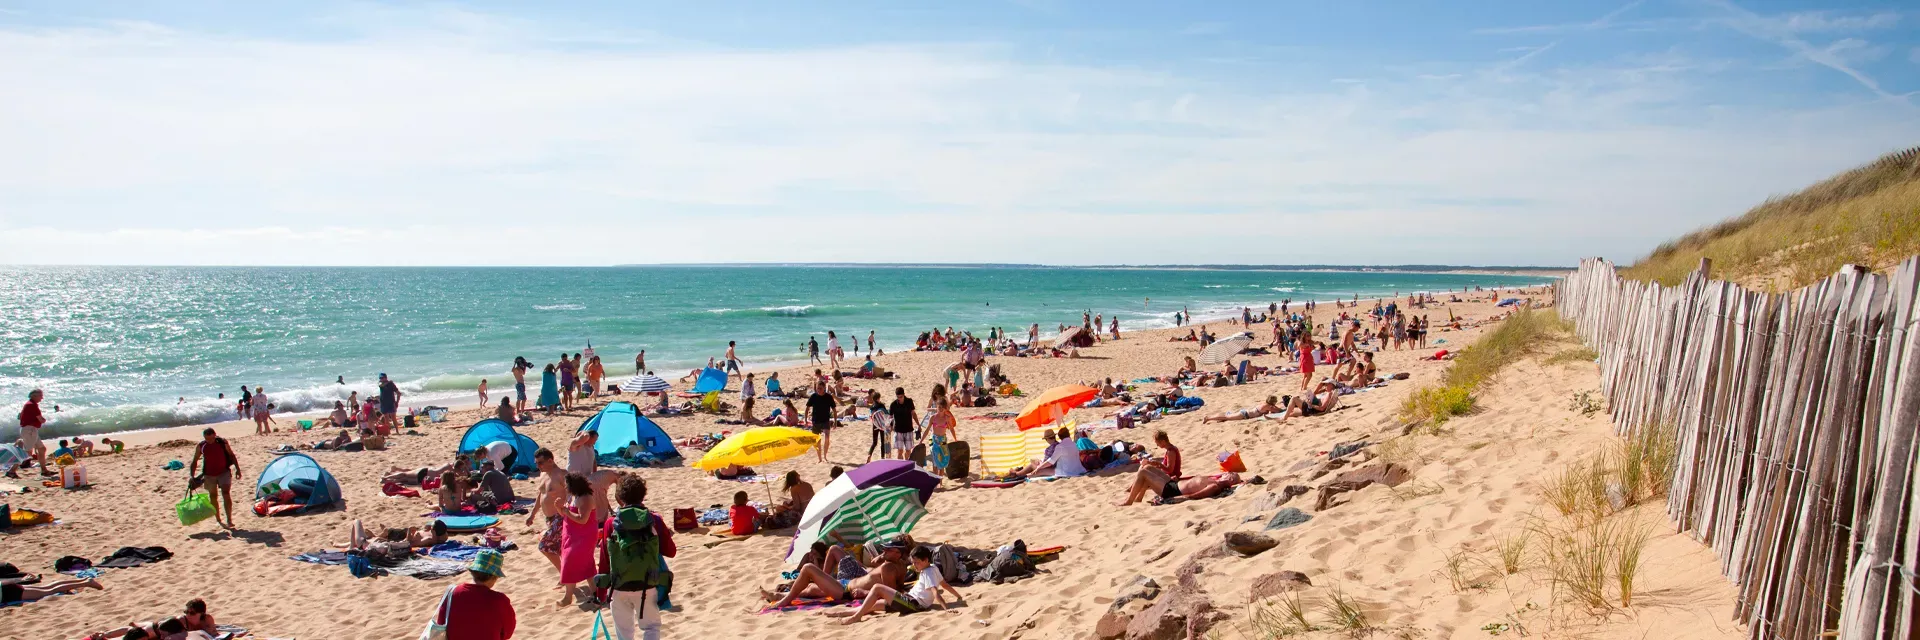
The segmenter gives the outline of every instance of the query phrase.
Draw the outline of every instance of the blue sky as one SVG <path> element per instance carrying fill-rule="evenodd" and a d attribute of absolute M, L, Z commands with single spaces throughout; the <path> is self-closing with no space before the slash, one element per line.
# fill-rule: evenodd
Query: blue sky
<path fill-rule="evenodd" d="M 111 264 L 603 264 L 645 262 L 842 261 L 1129 263 L 1567 264 L 1594 254 L 1627 262 L 1668 238 L 1920 140 L 1920 9 L 1898 4 L 1671 0 L 1631 2 L 1019 2 L 647 3 L 0 2 L 0 239 L 0 262 Z"/>

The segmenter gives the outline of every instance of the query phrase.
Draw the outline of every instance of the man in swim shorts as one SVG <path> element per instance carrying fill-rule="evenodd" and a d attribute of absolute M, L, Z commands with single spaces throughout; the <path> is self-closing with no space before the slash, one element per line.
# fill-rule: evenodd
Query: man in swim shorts
<path fill-rule="evenodd" d="M 565 495 L 565 471 L 555 463 L 554 453 L 542 447 L 535 453 L 535 462 L 540 478 L 535 505 L 529 512 L 525 522 L 526 526 L 532 526 L 550 502 L 555 502 Z M 558 514 L 547 514 L 546 525 L 538 543 L 538 549 L 558 570 L 560 566 L 561 536 L 563 518 Z"/>

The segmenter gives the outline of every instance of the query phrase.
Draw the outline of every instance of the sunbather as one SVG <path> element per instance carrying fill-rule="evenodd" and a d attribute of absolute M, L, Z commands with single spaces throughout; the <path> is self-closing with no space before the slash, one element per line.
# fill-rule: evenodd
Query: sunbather
<path fill-rule="evenodd" d="M 802 597 L 827 598 L 834 601 L 840 601 L 852 598 L 864 598 L 877 587 L 895 588 L 907 574 L 907 565 L 903 562 L 907 544 L 897 540 L 884 545 L 880 560 L 872 566 L 868 574 L 842 582 L 819 566 L 810 564 L 802 565 L 788 592 L 775 599 L 769 607 L 776 609 L 790 605 L 794 599 Z M 763 596 L 773 595 L 763 591 Z"/>
<path fill-rule="evenodd" d="M 1203 424 L 1208 423 L 1244 420 L 1252 419 L 1275 413 L 1281 413 L 1283 409 L 1275 396 L 1267 396 L 1265 403 L 1256 408 L 1236 410 L 1213 415 L 1203 418 Z"/>
<path fill-rule="evenodd" d="M 797 471 L 789 470 L 782 480 L 782 491 L 788 494 L 788 498 L 770 509 L 766 521 L 766 528 L 771 529 L 790 527 L 798 523 L 814 494 L 813 486 L 801 479 Z"/>
<path fill-rule="evenodd" d="M 57 580 L 43 584 L 0 584 L 0 606 L 30 602 L 52 595 L 71 594 L 83 588 L 104 589 L 96 580 L 90 579 Z"/>
<path fill-rule="evenodd" d="M 1134 481 L 1130 486 L 1126 497 L 1116 506 L 1127 506 L 1138 502 L 1150 492 L 1158 492 L 1160 498 L 1167 499 L 1180 495 L 1181 491 L 1178 481 L 1181 467 L 1181 451 L 1172 444 L 1164 431 L 1155 431 L 1153 442 L 1165 452 L 1160 458 L 1152 458 L 1141 460 L 1141 468 L 1136 473 Z"/>
<path fill-rule="evenodd" d="M 843 624 L 857 623 L 864 617 L 884 610 L 905 614 L 915 613 L 933 608 L 946 609 L 946 601 L 941 591 L 953 594 L 957 604 L 964 601 L 957 590 L 945 581 L 940 569 L 932 566 L 932 554 L 929 548 L 923 546 L 914 548 L 910 555 L 911 569 L 918 579 L 904 594 L 888 584 L 875 585 L 868 592 L 860 608 L 849 615 L 844 612 L 827 612 L 828 616 L 848 616 Z"/>
<path fill-rule="evenodd" d="M 424 467 L 410 469 L 396 466 L 391 466 L 381 480 L 382 484 L 390 482 L 405 485 L 421 486 L 427 478 L 437 476 L 442 472 L 452 469 L 450 465 L 436 468 Z"/>
<path fill-rule="evenodd" d="M 1328 379 L 1322 378 L 1320 383 L 1314 387 L 1311 394 L 1294 398 L 1280 418 L 1280 422 L 1285 422 L 1289 417 L 1305 417 L 1323 414 L 1331 411 L 1337 407 L 1340 395 L 1337 385 Z"/>

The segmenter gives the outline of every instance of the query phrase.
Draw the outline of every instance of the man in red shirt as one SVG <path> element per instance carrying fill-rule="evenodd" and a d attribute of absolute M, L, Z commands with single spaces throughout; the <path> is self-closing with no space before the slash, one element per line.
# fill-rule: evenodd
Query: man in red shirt
<path fill-rule="evenodd" d="M 493 586 L 503 575 L 503 554 L 490 549 L 480 551 L 468 568 L 472 582 L 454 587 L 436 610 L 435 621 L 446 624 L 446 640 L 507 640 L 513 636 L 517 621 L 510 599 L 505 595 L 494 590 Z"/>
<path fill-rule="evenodd" d="M 1162 457 L 1143 460 L 1125 499 L 1116 506 L 1127 506 L 1140 501 L 1151 492 L 1156 493 L 1159 500 L 1170 499 L 1182 495 L 1179 483 L 1181 470 L 1181 451 L 1173 445 L 1164 431 L 1155 431 L 1154 443 L 1164 451 Z"/>
<path fill-rule="evenodd" d="M 226 440 L 218 436 L 215 429 L 209 427 L 203 430 L 203 441 L 197 446 L 189 467 L 190 477 L 200 477 L 216 509 L 214 514 L 216 523 L 223 509 L 227 516 L 224 526 L 228 529 L 235 529 L 231 492 L 233 476 L 242 475 L 237 458 Z M 204 459 L 204 467 L 200 466 Z"/>
<path fill-rule="evenodd" d="M 38 462 L 42 476 L 52 476 L 47 467 L 45 446 L 41 441 L 39 433 L 46 421 L 39 407 L 44 394 L 41 389 L 34 389 L 29 394 L 28 401 L 23 407 L 18 416 L 20 427 L 20 440 L 27 458 Z M 9 472 L 9 476 L 18 477 Z"/>

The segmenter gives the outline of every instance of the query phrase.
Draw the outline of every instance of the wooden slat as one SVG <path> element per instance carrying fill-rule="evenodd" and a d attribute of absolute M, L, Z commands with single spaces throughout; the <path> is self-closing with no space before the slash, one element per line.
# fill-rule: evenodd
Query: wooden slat
<path fill-rule="evenodd" d="M 1762 294 L 1708 278 L 1704 268 L 1674 287 L 1621 279 L 1611 262 L 1590 258 L 1556 285 L 1556 304 L 1598 356 L 1600 379 L 1618 433 L 1629 437 L 1645 429 L 1673 429 L 1679 449 L 1667 506 L 1674 524 L 1716 550 L 1725 575 L 1736 584 L 1735 614 L 1753 638 L 1918 638 L 1914 568 L 1920 561 L 1920 514 L 1912 506 L 1920 490 L 1920 283 L 1920 256 L 1906 261 L 1889 277 L 1852 269 L 1788 294 Z"/>

